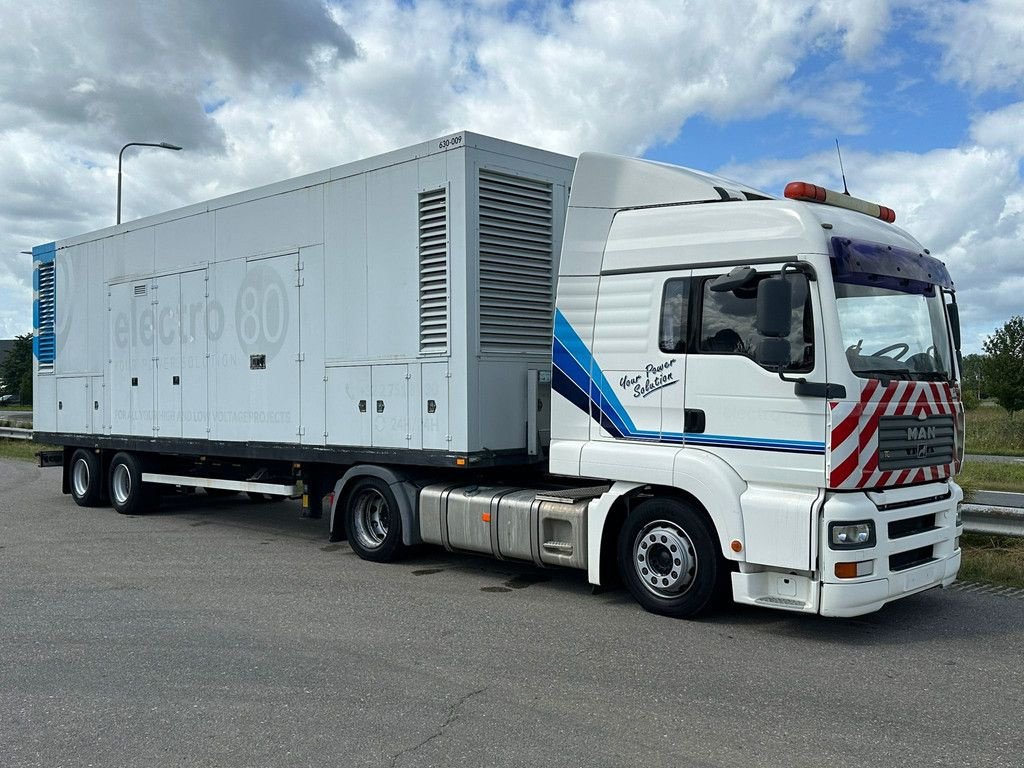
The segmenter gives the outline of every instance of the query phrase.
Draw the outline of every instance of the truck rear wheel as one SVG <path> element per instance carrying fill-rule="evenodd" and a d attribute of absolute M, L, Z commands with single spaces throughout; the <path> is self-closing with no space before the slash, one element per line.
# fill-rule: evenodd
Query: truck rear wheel
<path fill-rule="evenodd" d="M 143 514 L 155 510 L 159 502 L 159 494 L 154 486 L 142 482 L 143 465 L 139 457 L 129 453 L 120 452 L 115 455 L 110 464 L 108 488 L 111 502 L 115 510 L 120 514 L 133 515 Z"/>
<path fill-rule="evenodd" d="M 673 499 L 651 499 L 641 503 L 627 519 L 620 533 L 618 556 L 620 573 L 632 595 L 647 611 L 676 618 L 693 618 L 711 607 L 717 594 L 724 566 L 707 523 L 689 504 Z"/>
<path fill-rule="evenodd" d="M 69 473 L 69 483 L 72 497 L 76 504 L 84 507 L 97 506 L 102 501 L 102 486 L 101 465 L 99 456 L 93 451 L 85 449 L 77 449 L 72 456 Z"/>
<path fill-rule="evenodd" d="M 344 512 L 345 529 L 350 546 L 363 559 L 378 562 L 388 562 L 400 556 L 403 550 L 401 517 L 396 499 L 388 484 L 375 477 L 366 477 L 357 481 L 346 496 Z"/>

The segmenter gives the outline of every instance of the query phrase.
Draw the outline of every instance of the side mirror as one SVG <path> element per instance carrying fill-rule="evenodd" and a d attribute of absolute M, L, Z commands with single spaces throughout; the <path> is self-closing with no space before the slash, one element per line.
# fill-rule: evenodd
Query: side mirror
<path fill-rule="evenodd" d="M 946 306 L 950 323 L 954 343 L 956 352 L 959 352 L 961 348 L 961 331 L 958 307 L 956 303 L 948 303 Z"/>
<path fill-rule="evenodd" d="M 756 304 L 756 328 L 759 334 L 766 337 L 766 341 L 774 339 L 783 340 L 791 333 L 791 305 L 793 293 L 791 282 L 783 276 L 762 280 L 758 285 Z"/>

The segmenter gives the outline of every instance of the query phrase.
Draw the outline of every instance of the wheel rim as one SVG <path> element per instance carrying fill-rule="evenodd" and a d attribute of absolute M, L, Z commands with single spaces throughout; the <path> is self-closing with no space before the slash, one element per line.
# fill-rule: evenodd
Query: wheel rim
<path fill-rule="evenodd" d="M 635 538 L 633 548 L 633 561 L 639 580 L 650 593 L 662 598 L 673 598 L 684 594 L 694 583 L 698 565 L 693 543 L 686 531 L 676 524 L 665 520 L 657 520 L 646 525 Z"/>
<path fill-rule="evenodd" d="M 111 493 L 116 503 L 120 505 L 126 504 L 129 498 L 131 491 L 131 476 L 127 466 L 120 463 L 114 466 L 111 482 Z"/>
<path fill-rule="evenodd" d="M 72 485 L 75 496 L 79 498 L 84 498 L 88 493 L 90 486 L 90 471 L 88 463 L 84 458 L 78 458 L 74 464 L 72 471 Z"/>
<path fill-rule="evenodd" d="M 359 492 L 357 496 L 353 501 L 354 513 L 353 518 L 355 535 L 360 545 L 367 549 L 376 549 L 383 545 L 387 537 L 389 529 L 389 508 L 388 501 L 380 491 L 370 488 L 366 488 Z"/>

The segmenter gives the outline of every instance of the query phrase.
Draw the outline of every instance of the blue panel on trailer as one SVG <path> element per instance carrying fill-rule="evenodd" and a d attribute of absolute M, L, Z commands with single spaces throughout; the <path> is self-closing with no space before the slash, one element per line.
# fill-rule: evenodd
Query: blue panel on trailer
<path fill-rule="evenodd" d="M 54 362 L 56 347 L 54 324 L 56 313 L 56 290 L 55 271 L 52 266 L 55 260 L 56 244 L 54 242 L 32 247 L 32 254 L 34 263 L 33 278 L 33 325 L 35 332 L 33 340 L 33 353 L 39 362 L 50 364 Z M 40 269 L 46 265 L 53 274 L 48 296 L 40 296 L 41 283 L 40 278 Z M 41 312 L 41 297 L 46 307 L 45 313 Z M 41 327 L 41 320 L 45 320 L 45 325 Z"/>
<path fill-rule="evenodd" d="M 33 260 L 42 263 L 50 263 L 54 261 L 55 257 L 56 245 L 54 241 L 49 243 L 32 247 L 32 252 Z"/>

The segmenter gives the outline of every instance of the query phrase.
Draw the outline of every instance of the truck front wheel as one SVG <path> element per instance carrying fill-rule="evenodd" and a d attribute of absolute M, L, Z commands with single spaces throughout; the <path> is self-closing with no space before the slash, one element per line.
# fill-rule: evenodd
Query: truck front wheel
<path fill-rule="evenodd" d="M 94 451 L 83 449 L 77 449 L 72 456 L 69 473 L 69 483 L 72 497 L 76 504 L 85 507 L 96 506 L 102 501 L 102 482 L 100 458 Z"/>
<path fill-rule="evenodd" d="M 154 510 L 159 502 L 159 495 L 153 486 L 142 482 L 142 463 L 139 457 L 129 453 L 120 452 L 115 455 L 110 464 L 108 488 L 111 502 L 115 510 L 120 514 L 133 515 L 143 514 Z"/>
<path fill-rule="evenodd" d="M 715 545 L 713 535 L 703 517 L 690 505 L 674 499 L 650 499 L 641 503 L 626 520 L 620 533 L 618 555 L 620 573 L 632 595 L 647 611 L 677 618 L 690 618 L 704 612 L 713 604 L 724 567 Z"/>
<path fill-rule="evenodd" d="M 375 477 L 366 477 L 357 481 L 347 495 L 344 510 L 344 522 L 348 541 L 353 550 L 363 559 L 378 562 L 386 562 L 396 559 L 403 551 L 401 517 L 395 497 L 387 483 Z"/>

